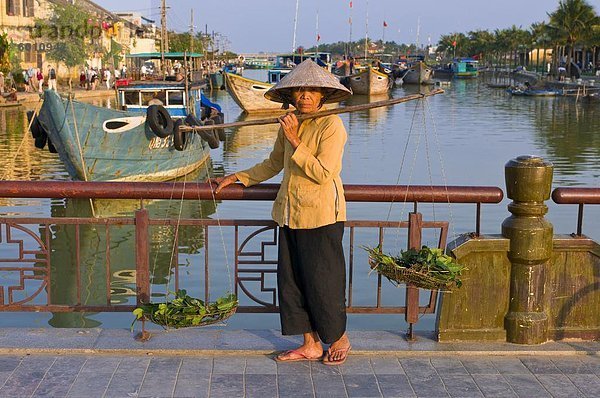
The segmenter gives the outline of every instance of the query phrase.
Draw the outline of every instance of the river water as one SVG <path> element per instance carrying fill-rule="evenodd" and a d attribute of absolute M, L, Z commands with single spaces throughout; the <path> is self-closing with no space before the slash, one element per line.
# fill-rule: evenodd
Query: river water
<path fill-rule="evenodd" d="M 345 149 L 342 178 L 346 184 L 385 184 L 498 186 L 504 190 L 504 164 L 515 156 L 530 154 L 541 156 L 555 165 L 553 186 L 599 187 L 600 183 L 600 106 L 563 98 L 529 98 L 511 97 L 502 90 L 488 88 L 483 82 L 463 80 L 444 87 L 444 94 L 387 108 L 381 108 L 341 115 L 348 132 L 348 141 Z M 26 127 L 25 108 L 15 109 L 0 108 L 0 172 L 5 180 L 68 180 L 67 172 L 56 155 L 35 148 Z M 267 157 L 276 136 L 277 126 L 254 126 L 227 131 L 227 141 L 218 149 L 211 151 L 211 165 L 185 178 L 186 181 L 203 181 L 208 174 L 218 176 L 249 167 Z M 261 202 L 184 203 L 163 201 L 147 204 L 153 217 L 207 217 L 225 219 L 269 219 L 271 203 Z M 132 319 L 130 314 L 54 314 L 12 313 L 0 316 L 0 326 L 111 327 L 128 327 Z M 0 199 L 0 216 L 92 216 L 88 201 Z M 113 296 L 130 302 L 133 261 L 133 230 L 124 229 L 111 240 L 111 262 L 122 266 L 111 276 Z M 88 295 L 103 294 L 94 291 L 95 278 L 106 278 L 94 271 L 103 264 L 103 231 L 82 227 L 83 286 Z M 475 229 L 475 205 L 439 205 L 419 207 L 426 220 L 447 220 L 451 223 L 449 239 Z M 68 265 L 75 255 L 73 230 L 56 227 L 53 231 L 53 263 L 64 284 L 75 283 Z M 406 219 L 413 205 L 394 204 L 348 204 L 349 219 L 395 220 Z M 354 315 L 349 318 L 349 329 L 406 329 L 402 316 Z M 577 206 L 557 205 L 550 201 L 548 219 L 554 224 L 555 234 L 569 234 L 576 229 Z M 482 234 L 499 234 L 502 220 L 509 215 L 506 198 L 500 205 L 482 205 Z M 228 321 L 228 328 L 278 328 L 278 315 L 238 314 Z M 180 263 L 191 262 L 200 254 L 203 241 L 201 232 L 190 230 L 179 247 Z M 152 264 L 169 262 L 171 237 L 168 232 L 157 230 L 153 235 Z M 218 90 L 206 94 L 223 107 L 227 122 L 247 119 L 226 92 Z M 114 201 L 95 203 L 95 215 L 132 214 L 135 204 Z M 598 241 L 600 237 L 600 206 L 586 206 L 584 233 Z M 155 296 L 172 289 L 169 267 L 155 274 L 153 281 Z M 213 293 L 231 289 L 229 272 L 219 272 L 210 281 Z M 361 278 L 356 278 L 354 296 L 356 301 L 372 296 L 373 284 L 361 284 Z M 417 86 L 404 86 L 371 101 L 417 93 Z M 418 329 L 433 330 L 434 316 L 426 316 L 417 324 Z M 403 293 L 387 283 L 385 290 L 388 295 L 403 297 Z M 246 76 L 262 80 L 266 77 L 264 71 L 246 71 Z M 201 278 L 202 273 L 190 267 L 185 273 L 190 279 Z M 368 102 L 366 97 L 354 97 L 346 103 L 352 105 Z M 114 107 L 110 100 L 98 99 L 95 104 Z M 223 236 L 221 246 L 228 247 L 231 237 Z M 223 255 L 230 263 L 232 255 L 225 247 Z M 407 244 L 398 238 L 396 252 Z M 425 243 L 433 244 L 432 237 L 425 237 Z M 0 253 L 7 251 L 0 242 Z M 369 278 L 366 268 L 362 277 Z M 280 175 L 271 181 L 278 183 Z"/>

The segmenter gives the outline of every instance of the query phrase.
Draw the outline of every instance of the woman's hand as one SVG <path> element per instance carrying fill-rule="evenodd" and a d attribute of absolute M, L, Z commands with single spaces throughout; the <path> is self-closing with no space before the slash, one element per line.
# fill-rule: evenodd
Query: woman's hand
<path fill-rule="evenodd" d="M 231 174 L 224 177 L 209 179 L 208 182 L 212 184 L 217 184 L 217 186 L 214 191 L 215 194 L 217 194 L 224 188 L 238 181 L 238 179 L 236 175 L 235 174 Z"/>
<path fill-rule="evenodd" d="M 298 136 L 299 127 L 299 123 L 297 118 L 294 113 L 287 113 L 287 114 L 279 118 L 279 122 L 283 130 L 285 137 L 290 143 L 295 150 L 301 142 Z"/>

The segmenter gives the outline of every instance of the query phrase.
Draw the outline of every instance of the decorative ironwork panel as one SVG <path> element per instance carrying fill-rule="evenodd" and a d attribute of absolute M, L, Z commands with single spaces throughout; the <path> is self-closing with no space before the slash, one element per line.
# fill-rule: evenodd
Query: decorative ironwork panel
<path fill-rule="evenodd" d="M 46 290 L 45 302 L 47 303 L 49 281 L 50 263 L 48 252 L 48 226 L 38 227 L 40 232 L 35 232 L 25 226 L 12 223 L 0 223 L 0 311 L 9 307 L 18 307 L 28 304 L 34 304 L 36 299 L 42 291 Z"/>
<path fill-rule="evenodd" d="M 261 305 L 268 312 L 277 312 L 277 298 L 276 277 L 277 263 L 278 227 L 274 226 L 268 226 L 259 229 L 249 234 L 239 246 L 236 244 L 235 262 L 236 266 L 236 294 L 238 294 L 238 287 L 253 301 Z M 236 242 L 238 242 L 240 232 L 238 227 L 235 228 L 236 238 Z M 275 253 L 274 259 L 272 251 Z"/>

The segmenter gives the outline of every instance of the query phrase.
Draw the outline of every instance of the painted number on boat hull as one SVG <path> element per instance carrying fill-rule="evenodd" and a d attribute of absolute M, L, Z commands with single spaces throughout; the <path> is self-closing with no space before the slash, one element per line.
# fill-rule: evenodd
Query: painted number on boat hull
<path fill-rule="evenodd" d="M 149 143 L 149 149 L 155 149 L 168 148 L 173 146 L 174 145 L 173 140 L 173 135 L 169 135 L 169 136 L 165 138 L 155 137 L 152 138 Z"/>

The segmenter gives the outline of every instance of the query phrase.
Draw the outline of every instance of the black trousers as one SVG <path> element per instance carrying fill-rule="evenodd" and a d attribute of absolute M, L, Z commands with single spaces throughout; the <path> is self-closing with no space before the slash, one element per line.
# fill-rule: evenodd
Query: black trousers
<path fill-rule="evenodd" d="M 279 228 L 279 244 L 277 277 L 282 335 L 295 335 L 316 331 L 323 342 L 329 344 L 338 340 L 346 330 L 346 314 L 345 295 L 346 273 L 342 241 L 344 230 L 344 222 L 338 222 L 333 224 L 313 229 L 291 229 L 286 226 Z"/>

